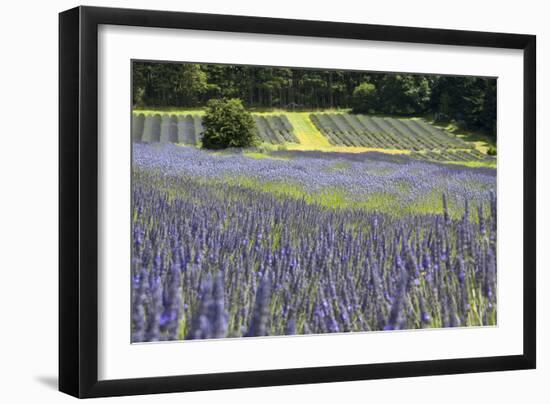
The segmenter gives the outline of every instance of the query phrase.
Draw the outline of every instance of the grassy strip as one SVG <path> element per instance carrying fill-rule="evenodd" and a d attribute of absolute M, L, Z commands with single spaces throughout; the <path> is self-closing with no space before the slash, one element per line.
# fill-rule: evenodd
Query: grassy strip
<path fill-rule="evenodd" d="M 261 181 L 244 176 L 225 176 L 218 178 L 195 178 L 196 182 L 205 186 L 228 185 L 252 189 L 260 192 L 269 193 L 281 198 L 289 198 L 303 201 L 309 204 L 317 205 L 330 210 L 337 210 L 348 209 L 382 213 L 392 217 L 398 218 L 407 215 L 443 215 L 442 192 L 434 191 L 419 198 L 415 201 L 404 203 L 399 193 L 381 192 L 360 198 L 339 187 L 328 187 L 319 192 L 309 192 L 299 184 L 287 181 Z M 451 219 L 460 219 L 464 212 L 464 206 L 448 199 L 448 209 Z M 179 196 L 179 193 L 186 190 L 168 187 L 158 183 L 159 190 L 166 192 L 170 200 Z M 478 222 L 477 209 L 473 206 L 470 211 L 470 218 L 474 223 Z"/>
<path fill-rule="evenodd" d="M 463 166 L 473 168 L 491 168 L 496 169 L 497 167 L 497 163 L 496 159 L 491 161 L 438 161 L 438 163 L 449 164 Z"/>
<path fill-rule="evenodd" d="M 295 134 L 298 139 L 299 143 L 291 146 L 299 146 L 303 148 L 302 150 L 317 150 L 332 147 L 328 140 L 313 124 L 309 118 L 309 113 L 305 112 L 287 113 L 287 116 L 294 129 Z"/>

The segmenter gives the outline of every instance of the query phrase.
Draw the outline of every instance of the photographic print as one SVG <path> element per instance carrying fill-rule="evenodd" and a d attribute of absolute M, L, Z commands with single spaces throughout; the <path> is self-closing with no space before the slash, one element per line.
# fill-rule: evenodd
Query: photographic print
<path fill-rule="evenodd" d="M 497 78 L 301 68 L 133 60 L 131 106 L 132 189 L 131 338 L 134 343 L 162 341 L 406 330 L 497 325 L 497 202 L 496 198 L 497 112 Z"/>

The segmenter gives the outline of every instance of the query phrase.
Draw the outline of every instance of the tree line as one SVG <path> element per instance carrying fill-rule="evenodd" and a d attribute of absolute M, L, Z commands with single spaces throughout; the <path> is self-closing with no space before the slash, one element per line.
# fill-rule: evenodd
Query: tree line
<path fill-rule="evenodd" d="M 437 121 L 455 121 L 464 129 L 479 130 L 496 137 L 496 79 L 472 77 L 406 74 L 393 74 L 366 72 L 235 65 L 193 64 L 146 62 L 134 62 L 132 66 L 133 92 L 134 107 L 152 108 L 159 107 L 204 107 L 209 99 L 230 98 L 240 99 L 247 108 L 318 109 L 333 108 L 352 108 L 354 112 L 405 116 L 432 115 Z"/>

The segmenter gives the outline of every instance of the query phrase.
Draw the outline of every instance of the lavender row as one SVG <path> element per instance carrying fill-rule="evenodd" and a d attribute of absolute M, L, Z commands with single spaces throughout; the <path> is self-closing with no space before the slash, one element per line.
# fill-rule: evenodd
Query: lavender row
<path fill-rule="evenodd" d="M 381 153 L 347 154 L 339 154 L 316 152 L 291 152 L 276 155 L 284 158 L 251 159 L 239 151 L 222 155 L 193 148 L 170 145 L 133 144 L 133 165 L 137 168 L 158 170 L 167 175 L 183 175 L 210 180 L 224 180 L 229 179 L 233 182 L 275 184 L 313 194 L 331 191 L 343 193 L 352 200 L 363 202 L 381 195 L 404 208 L 434 198 L 439 205 L 441 192 L 447 194 L 450 206 L 461 205 L 465 198 L 476 203 L 484 201 L 488 192 L 496 189 L 496 170 L 488 169 L 460 168 L 456 166 L 432 163 L 402 156 L 393 156 Z"/>
<path fill-rule="evenodd" d="M 144 114 L 132 114 L 132 138 L 134 142 L 161 143 L 179 143 L 189 145 L 195 145 L 199 143 L 204 129 L 202 125 L 202 119 L 197 115 L 162 115 L 158 114 L 145 116 Z"/>
<path fill-rule="evenodd" d="M 202 123 L 202 119 L 200 115 L 193 115 L 189 114 L 185 115 L 156 114 L 154 115 L 132 114 L 132 138 L 134 142 L 161 143 L 178 143 L 188 145 L 197 145 L 200 143 L 204 129 Z M 256 126 L 261 142 L 272 144 L 282 144 L 287 142 L 294 143 L 299 143 L 293 128 L 287 117 L 283 115 L 254 115 Z"/>
<path fill-rule="evenodd" d="M 258 134 L 262 142 L 275 145 L 287 143 L 299 143 L 298 139 L 294 133 L 294 130 L 289 120 L 283 115 L 253 115 Z"/>
<path fill-rule="evenodd" d="M 132 341 L 137 342 L 166 340 L 350 332 L 438 327 L 496 325 L 496 200 L 494 192 L 486 192 L 480 200 L 464 198 L 461 204 L 461 215 L 455 219 L 449 214 L 447 197 L 443 193 L 440 214 L 392 216 L 362 209 L 332 209 L 295 198 L 286 198 L 238 185 L 205 183 L 200 177 L 183 174 L 175 175 L 136 166 L 133 173 L 132 318 Z M 471 221 L 470 209 L 477 212 L 477 221 Z"/>
<path fill-rule="evenodd" d="M 467 149 L 471 148 L 467 143 L 421 120 L 376 117 L 343 113 L 328 113 L 326 114 L 311 114 L 310 117 L 315 126 L 326 136 L 331 144 L 341 146 L 351 146 L 413 150 L 413 151 L 456 148 Z"/>
<path fill-rule="evenodd" d="M 484 154 L 475 149 L 467 150 L 459 150 L 447 149 L 449 150 L 435 151 L 423 151 L 411 153 L 411 157 L 431 161 L 438 161 L 443 162 L 447 161 L 458 162 L 492 162 L 496 161 L 496 157 Z"/>

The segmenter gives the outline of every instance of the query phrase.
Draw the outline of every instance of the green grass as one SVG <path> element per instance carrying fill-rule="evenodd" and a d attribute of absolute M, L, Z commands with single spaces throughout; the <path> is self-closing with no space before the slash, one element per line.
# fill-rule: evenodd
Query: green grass
<path fill-rule="evenodd" d="M 314 126 L 309 117 L 309 112 L 292 112 L 286 114 L 290 122 L 294 129 L 294 132 L 299 141 L 299 145 L 295 145 L 298 147 L 303 147 L 309 150 L 319 150 L 325 148 L 330 148 L 330 144 L 325 136 Z"/>
<path fill-rule="evenodd" d="M 268 154 L 260 152 L 248 151 L 244 151 L 243 155 L 249 158 L 256 159 L 263 159 L 284 160 L 289 160 L 289 158 L 277 156 L 275 156 Z"/>
<path fill-rule="evenodd" d="M 330 167 L 328 171 L 343 171 L 347 170 L 350 166 L 351 164 L 348 162 L 341 161 L 343 162 L 338 162 L 334 164 Z"/>
<path fill-rule="evenodd" d="M 463 166 L 473 168 L 491 168 L 496 169 L 497 167 L 497 163 L 496 158 L 495 160 L 487 161 L 472 161 L 468 162 L 460 161 L 442 161 L 437 163 L 439 163 L 455 165 Z"/>
<path fill-rule="evenodd" d="M 319 192 L 308 192 L 298 184 L 285 181 L 264 182 L 246 177 L 238 177 L 228 176 L 223 178 L 213 179 L 199 179 L 197 183 L 206 185 L 227 184 L 244 187 L 271 194 L 281 198 L 289 198 L 302 200 L 306 203 L 320 205 L 328 210 L 357 209 L 368 211 L 376 211 L 394 217 L 399 217 L 410 214 L 417 215 L 442 214 L 443 206 L 440 192 L 434 191 L 414 201 L 405 203 L 398 193 L 380 192 L 361 199 L 348 193 L 345 189 L 334 187 L 325 189 Z M 464 214 L 464 206 L 449 199 L 447 208 L 452 219 L 459 219 Z M 158 188 L 166 193 L 170 200 L 178 196 L 179 192 L 185 191 L 166 187 L 159 182 Z M 477 222 L 477 209 L 470 207 L 471 221 Z M 205 202 L 196 200 L 199 205 Z"/>
<path fill-rule="evenodd" d="M 438 127 L 443 130 L 454 135 L 469 144 L 473 145 L 475 149 L 485 154 L 487 154 L 488 149 L 491 147 L 496 147 L 496 139 L 487 135 L 483 133 L 471 131 L 466 131 L 454 123 L 451 122 L 439 123 L 432 120 L 427 121 L 432 125 Z"/>
<path fill-rule="evenodd" d="M 291 198 L 303 200 L 307 203 L 316 204 L 329 209 L 362 209 L 370 211 L 376 211 L 388 214 L 392 216 L 401 216 L 407 214 L 441 214 L 443 210 L 441 197 L 441 193 L 435 192 L 414 203 L 403 204 L 398 194 L 383 192 L 370 195 L 361 200 L 338 187 L 327 188 L 319 192 L 308 192 L 298 184 L 281 181 L 263 182 L 246 177 L 227 177 L 222 180 L 208 180 L 209 183 L 223 182 L 246 187 L 259 191 L 273 194 L 285 198 Z M 451 216 L 459 217 L 463 211 L 463 207 L 450 204 L 449 209 Z M 402 187 L 411 187 L 407 183 Z"/>

